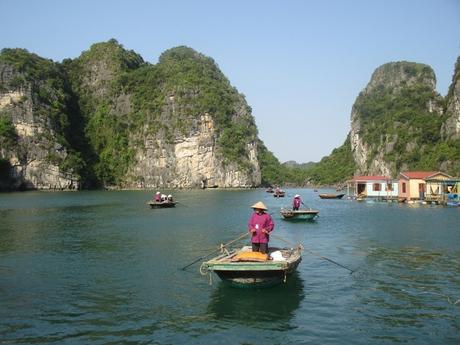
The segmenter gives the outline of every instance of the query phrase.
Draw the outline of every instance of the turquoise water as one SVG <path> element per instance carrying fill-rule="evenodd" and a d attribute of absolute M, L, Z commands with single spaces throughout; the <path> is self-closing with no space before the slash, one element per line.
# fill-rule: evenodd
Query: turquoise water
<path fill-rule="evenodd" d="M 150 209 L 145 203 L 154 193 L 141 191 L 117 191 L 43 193 L 39 192 L 0 194 L 0 344 L 114 344 L 118 343 L 167 344 L 370 344 L 458 344 L 460 340 L 460 208 L 355 202 L 347 200 L 322 200 L 311 189 L 287 189 L 289 197 L 299 192 L 307 205 L 321 212 L 316 222 L 292 223 L 281 220 L 278 210 L 290 203 L 290 197 L 277 199 L 262 190 L 234 191 L 173 191 L 179 206 L 174 209 Z M 276 224 L 274 233 L 289 242 L 303 244 L 306 248 L 356 270 L 353 274 L 306 251 L 296 273 L 286 283 L 269 289 L 253 290 L 231 288 L 225 285 L 214 275 L 210 286 L 208 277 L 200 275 L 197 264 L 184 271 L 180 268 L 208 253 L 221 243 L 232 240 L 246 231 L 246 223 L 251 211 L 248 206 L 260 200 L 268 206 Z M 272 238 L 271 245 L 284 245 L 279 239 Z"/>

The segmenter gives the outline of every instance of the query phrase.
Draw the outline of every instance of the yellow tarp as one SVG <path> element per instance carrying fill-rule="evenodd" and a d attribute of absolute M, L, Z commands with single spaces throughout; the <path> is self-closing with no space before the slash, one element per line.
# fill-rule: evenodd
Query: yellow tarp
<path fill-rule="evenodd" d="M 267 261 L 268 259 L 268 255 L 263 253 L 258 252 L 254 252 L 250 251 L 252 252 L 243 252 L 239 253 L 232 258 L 231 261 L 255 261 L 260 262 Z"/>

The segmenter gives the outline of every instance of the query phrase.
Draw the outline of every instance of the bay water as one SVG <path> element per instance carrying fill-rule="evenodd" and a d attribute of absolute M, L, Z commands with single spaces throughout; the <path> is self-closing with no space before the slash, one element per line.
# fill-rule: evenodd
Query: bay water
<path fill-rule="evenodd" d="M 150 209 L 146 203 L 156 191 L 25 192 L 0 194 L 0 344 L 298 344 L 460 344 L 460 208 L 373 202 L 361 203 L 350 200 L 322 200 L 312 189 L 287 189 L 287 197 L 278 199 L 261 189 L 248 190 L 227 190 L 163 191 L 174 196 L 179 205 L 171 209 Z M 238 289 L 227 286 L 215 275 L 201 276 L 198 263 L 184 270 L 180 269 L 245 232 L 253 203 L 263 200 L 276 223 L 270 245 L 302 244 L 305 248 L 300 265 L 286 283 L 267 289 Z M 280 218 L 280 207 L 289 207 L 292 197 L 297 192 L 308 206 L 321 211 L 316 221 L 291 223 Z M 354 274 L 318 256 L 329 258 L 353 270 Z"/>

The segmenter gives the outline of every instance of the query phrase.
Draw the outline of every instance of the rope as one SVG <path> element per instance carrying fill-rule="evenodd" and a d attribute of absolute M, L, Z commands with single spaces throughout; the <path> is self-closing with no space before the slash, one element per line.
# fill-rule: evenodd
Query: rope
<path fill-rule="evenodd" d="M 318 257 L 324 260 L 326 260 L 339 266 L 351 272 L 350 273 L 350 274 L 354 273 L 354 270 L 351 269 L 333 260 L 323 256 L 319 254 L 314 252 L 307 248 L 304 249 L 309 252 L 309 253 Z"/>
<path fill-rule="evenodd" d="M 273 238 L 275 238 L 287 244 L 291 247 L 295 247 L 296 245 L 291 242 L 288 241 L 279 236 L 272 234 L 269 235 Z"/>
<path fill-rule="evenodd" d="M 227 244 L 221 244 L 221 248 L 225 247 L 249 235 L 249 232 L 246 232 L 237 238 L 231 241 L 226 243 Z"/>
<path fill-rule="evenodd" d="M 333 260 L 323 256 L 319 254 L 314 252 L 307 248 L 302 246 L 302 249 L 304 249 L 309 252 L 309 253 L 318 257 L 324 260 L 326 260 L 339 266 L 350 271 L 350 275 L 351 274 L 355 271 Z M 271 235 L 271 236 L 280 240 L 288 244 L 289 246 L 294 247 L 294 245 L 288 241 L 287 241 L 280 237 L 275 235 Z"/>

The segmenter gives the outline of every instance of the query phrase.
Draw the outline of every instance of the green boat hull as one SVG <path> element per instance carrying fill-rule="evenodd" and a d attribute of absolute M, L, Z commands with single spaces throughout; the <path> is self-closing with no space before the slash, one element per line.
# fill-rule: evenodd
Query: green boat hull
<path fill-rule="evenodd" d="M 292 217 L 285 217 L 283 218 L 284 220 L 296 222 L 297 221 L 311 221 L 315 219 L 316 215 L 316 214 L 314 215 L 300 215 Z"/>
<path fill-rule="evenodd" d="M 282 209 L 280 212 L 284 220 L 291 221 L 311 221 L 315 219 L 315 218 L 319 213 L 319 211 L 313 210 L 288 210 Z"/>
<path fill-rule="evenodd" d="M 290 274 L 294 272 L 301 260 L 300 249 L 291 249 L 292 255 L 288 260 L 282 261 L 271 260 L 263 262 L 232 262 L 225 259 L 229 258 L 233 255 L 224 256 L 220 256 L 215 259 L 206 262 L 202 265 L 207 273 L 208 271 L 216 273 L 223 282 L 234 287 L 243 288 L 264 288 L 273 286 L 285 282 Z"/>
<path fill-rule="evenodd" d="M 274 286 L 282 283 L 287 281 L 289 274 L 291 274 L 294 269 L 288 271 L 284 270 L 274 271 L 223 271 L 213 270 L 225 284 L 235 287 L 240 288 L 266 288 Z"/>

